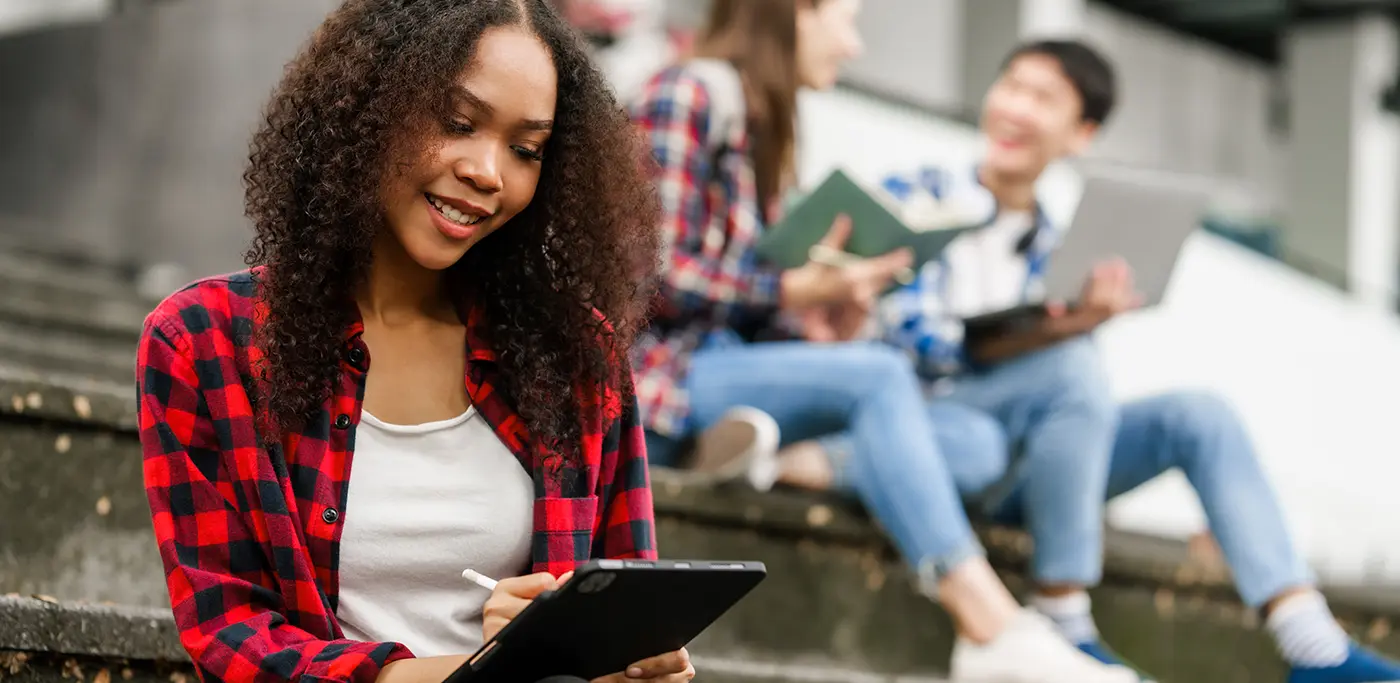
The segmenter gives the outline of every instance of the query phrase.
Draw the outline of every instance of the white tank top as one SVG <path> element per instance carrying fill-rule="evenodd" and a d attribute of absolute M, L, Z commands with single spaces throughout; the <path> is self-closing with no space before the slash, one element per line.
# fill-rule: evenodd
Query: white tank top
<path fill-rule="evenodd" d="M 525 574 L 530 560 L 534 494 L 531 476 L 473 407 L 455 419 L 409 426 L 387 424 L 364 411 L 356 436 L 340 549 L 338 617 L 347 639 L 400 642 L 420 657 L 472 653 L 482 644 L 481 607 L 490 593 L 460 578 L 466 567 L 496 579 Z"/>

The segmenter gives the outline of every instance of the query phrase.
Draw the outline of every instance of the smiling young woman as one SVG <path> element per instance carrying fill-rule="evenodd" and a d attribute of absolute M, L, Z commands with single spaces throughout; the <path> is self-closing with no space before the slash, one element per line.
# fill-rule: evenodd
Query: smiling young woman
<path fill-rule="evenodd" d="M 285 74 L 254 140 L 246 179 L 247 209 L 256 230 L 247 271 L 195 282 L 162 303 L 147 319 L 137 358 L 141 435 L 149 500 L 181 640 L 205 681 L 440 681 L 537 595 L 588 558 L 655 558 L 650 490 L 626 351 L 646 307 L 637 268 L 655 264 L 657 207 L 643 170 L 644 148 L 575 37 L 543 0 L 350 0 L 328 18 Z M 693 673 L 684 650 L 639 663 L 634 679 L 688 680 Z M 490 595 L 459 579 L 466 567 L 503 579 Z"/>

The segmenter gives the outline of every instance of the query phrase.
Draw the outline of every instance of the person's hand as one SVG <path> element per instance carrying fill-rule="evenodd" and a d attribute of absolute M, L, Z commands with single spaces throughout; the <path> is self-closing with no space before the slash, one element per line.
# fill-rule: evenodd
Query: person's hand
<path fill-rule="evenodd" d="M 908 269 L 912 263 L 912 253 L 906 249 L 898 249 L 882 255 L 869 258 L 850 257 L 849 262 L 841 265 L 832 265 L 810 261 L 803 266 L 783 272 L 781 284 L 781 300 L 784 308 L 800 312 L 816 307 L 827 306 L 839 308 L 853 307 L 856 314 L 868 313 L 878 296 L 898 274 Z M 840 254 L 851 233 L 852 225 L 848 216 L 839 216 L 819 244 Z"/>
<path fill-rule="evenodd" d="M 625 683 L 631 681 L 656 681 L 662 683 L 682 683 L 692 680 L 696 673 L 686 649 L 682 647 L 680 650 L 644 660 L 629 667 L 626 671 L 596 679 L 591 683 Z"/>
<path fill-rule="evenodd" d="M 844 342 L 852 340 L 859 336 L 870 319 L 871 309 L 865 302 L 841 306 L 829 306 L 815 307 L 799 312 L 797 316 L 803 338 L 808 341 L 818 343 Z"/>
<path fill-rule="evenodd" d="M 557 589 L 572 577 L 574 572 L 570 571 L 556 579 L 552 574 L 544 572 L 500 580 L 491 595 L 483 605 L 483 642 L 489 642 L 534 599 L 544 592 Z"/>
<path fill-rule="evenodd" d="M 1047 304 L 1046 330 L 1058 338 L 1067 338 L 1087 333 L 1113 317 L 1141 305 L 1142 297 L 1135 289 L 1131 268 L 1120 258 L 1113 258 L 1095 265 L 1085 282 L 1078 301 L 1072 308 L 1059 301 Z"/>

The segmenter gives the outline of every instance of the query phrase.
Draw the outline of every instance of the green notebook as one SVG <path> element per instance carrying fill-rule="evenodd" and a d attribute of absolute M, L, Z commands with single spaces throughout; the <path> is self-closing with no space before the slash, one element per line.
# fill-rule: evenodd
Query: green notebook
<path fill-rule="evenodd" d="M 916 217 L 908 216 L 887 193 L 879 189 L 866 189 L 841 170 L 835 170 L 811 192 L 796 202 L 779 222 L 768 227 L 755 246 L 760 257 L 782 268 L 797 268 L 809 260 L 809 250 L 824 237 L 837 217 L 843 214 L 851 217 L 852 231 L 843 251 L 860 257 L 874 257 L 905 246 L 913 250 L 915 269 L 938 256 L 953 239 L 966 230 L 980 224 L 985 217 L 962 215 L 943 207 L 927 208 Z"/>

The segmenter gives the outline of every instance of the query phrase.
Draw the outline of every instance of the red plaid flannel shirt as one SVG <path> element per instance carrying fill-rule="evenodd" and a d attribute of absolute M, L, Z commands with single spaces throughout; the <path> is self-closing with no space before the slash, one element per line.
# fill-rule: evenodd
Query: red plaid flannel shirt
<path fill-rule="evenodd" d="M 712 118 L 712 99 L 704 80 L 696 75 L 694 63 L 684 63 L 661 72 L 648 83 L 639 102 L 632 109 L 633 118 L 650 141 L 657 163 L 654 180 L 662 202 L 663 264 L 658 290 L 659 300 L 651 328 L 637 339 L 632 351 L 638 399 L 646 428 L 677 438 L 691 431 L 689 399 L 684 387 L 692 356 L 713 333 L 774 323 L 779 309 L 780 271 L 758 263 L 754 247 L 764 228 L 748 134 L 742 125 L 724 131 Z"/>
<path fill-rule="evenodd" d="M 340 380 L 322 412 L 304 428 L 270 449 L 261 448 L 247 388 L 257 351 L 250 343 L 256 304 L 253 276 L 248 271 L 198 282 L 167 299 L 148 317 L 138 351 L 137 379 L 145 482 L 175 618 L 183 642 L 204 681 L 326 681 L 371 683 L 387 662 L 413 656 L 402 644 L 345 641 L 335 615 L 338 593 L 338 549 L 344 520 L 353 451 L 369 357 L 358 320 L 347 332 Z M 579 392 L 583 424 L 582 465 L 549 472 L 526 453 L 527 434 L 519 417 L 496 390 L 495 354 L 483 343 L 480 315 L 466 315 L 468 368 L 464 382 L 476 408 L 534 477 L 536 494 L 532 551 L 533 569 L 558 575 L 591 558 L 655 558 L 654 522 L 643 438 L 634 403 L 623 408 L 615 391 Z"/>

